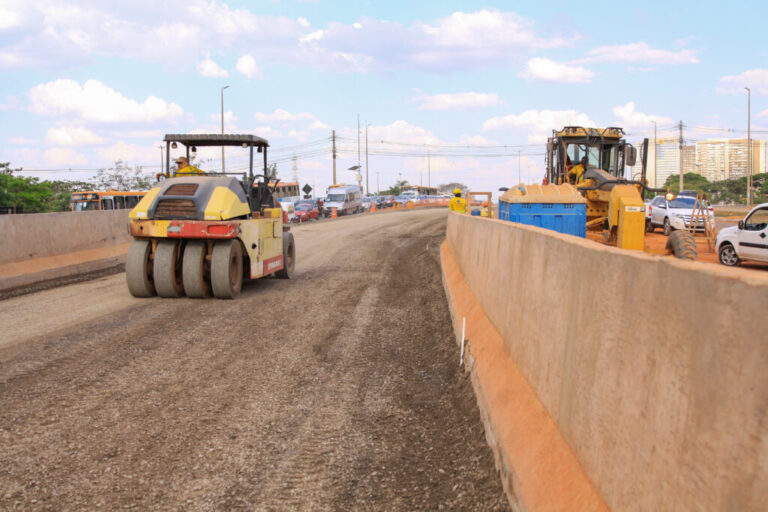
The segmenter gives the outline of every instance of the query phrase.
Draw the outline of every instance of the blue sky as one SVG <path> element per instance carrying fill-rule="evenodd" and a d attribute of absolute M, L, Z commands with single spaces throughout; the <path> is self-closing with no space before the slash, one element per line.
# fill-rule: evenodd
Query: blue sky
<path fill-rule="evenodd" d="M 369 133 L 371 189 L 378 171 L 382 189 L 400 177 L 425 184 L 428 152 L 432 184 L 462 180 L 474 189 L 494 189 L 516 182 L 519 161 L 524 182 L 542 176 L 544 141 L 551 130 L 570 124 L 623 126 L 633 142 L 653 133 L 653 120 L 668 137 L 678 120 L 684 121 L 687 142 L 720 136 L 743 137 L 746 126 L 746 86 L 752 88 L 752 126 L 756 138 L 768 137 L 768 47 L 762 39 L 768 8 L 767 2 L 737 2 L 727 5 L 704 2 L 648 2 L 631 6 L 614 2 L 390 2 L 139 0 L 129 2 L 0 0 L 0 158 L 41 177 L 82 179 L 118 159 L 155 171 L 160 159 L 158 145 L 164 133 L 219 131 L 220 87 L 231 86 L 225 91 L 226 131 L 258 134 L 269 140 L 282 177 L 289 180 L 295 151 L 300 181 L 323 189 L 331 182 L 330 130 L 340 135 L 339 181 L 354 177 L 343 169 L 356 164 L 357 115 Z M 220 158 L 216 152 L 200 153 L 208 169 L 220 169 Z M 243 164 L 232 149 L 230 171 Z"/>

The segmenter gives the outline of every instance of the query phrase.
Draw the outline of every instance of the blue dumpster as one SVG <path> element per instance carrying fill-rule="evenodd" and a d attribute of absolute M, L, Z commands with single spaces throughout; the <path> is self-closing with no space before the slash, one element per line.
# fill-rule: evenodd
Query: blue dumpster
<path fill-rule="evenodd" d="M 506 192 L 499 200 L 498 212 L 498 219 L 536 226 L 584 238 L 586 237 L 586 201 L 572 185 L 519 185 Z"/>

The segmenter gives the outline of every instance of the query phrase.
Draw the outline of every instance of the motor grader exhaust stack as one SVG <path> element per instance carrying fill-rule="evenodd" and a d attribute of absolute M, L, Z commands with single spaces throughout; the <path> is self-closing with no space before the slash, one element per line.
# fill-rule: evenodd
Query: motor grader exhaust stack
<path fill-rule="evenodd" d="M 274 275 L 283 278 L 291 278 L 295 264 L 295 243 L 289 227 L 284 223 L 282 210 L 275 200 L 266 170 L 268 141 L 252 135 L 218 135 L 166 135 L 167 152 L 165 178 L 152 188 L 129 214 L 129 230 L 134 239 L 129 249 L 126 261 L 126 278 L 129 292 L 136 297 L 211 297 L 233 299 L 240 293 L 243 281 Z M 205 146 L 235 146 L 250 150 L 250 167 L 248 175 L 241 180 L 220 173 L 203 176 L 171 176 L 169 152 L 179 144 L 186 146 L 187 154 Z M 264 173 L 254 177 L 253 170 L 254 149 L 263 155 Z"/>

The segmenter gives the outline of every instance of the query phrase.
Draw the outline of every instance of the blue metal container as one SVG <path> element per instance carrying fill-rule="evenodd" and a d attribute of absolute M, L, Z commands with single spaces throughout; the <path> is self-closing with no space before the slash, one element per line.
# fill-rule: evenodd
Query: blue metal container
<path fill-rule="evenodd" d="M 573 187 L 569 185 L 519 185 L 503 195 L 500 199 L 498 209 L 498 219 L 505 220 L 540 227 L 584 238 L 586 237 L 586 202 L 579 192 Z"/>

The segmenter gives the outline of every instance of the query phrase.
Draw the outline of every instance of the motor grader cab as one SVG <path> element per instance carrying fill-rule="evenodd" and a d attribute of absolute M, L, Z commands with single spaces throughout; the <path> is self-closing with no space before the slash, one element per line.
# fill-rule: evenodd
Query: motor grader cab
<path fill-rule="evenodd" d="M 547 144 L 547 182 L 558 185 L 568 183 L 576 187 L 586 200 L 587 230 L 604 230 L 606 240 L 622 248 L 644 250 L 645 208 L 643 197 L 644 191 L 659 191 L 647 187 L 643 180 L 635 181 L 625 179 L 625 166 L 635 165 L 637 154 L 635 148 L 623 139 L 624 133 L 622 128 L 612 127 L 601 129 L 568 126 L 559 131 L 554 131 Z"/>
<path fill-rule="evenodd" d="M 253 135 L 208 135 L 168 134 L 164 139 L 167 147 L 164 176 L 144 197 L 129 214 L 129 230 L 134 239 L 129 249 L 126 261 L 126 278 L 129 291 L 134 297 L 211 297 L 233 299 L 240 293 L 243 281 L 273 275 L 289 279 L 295 266 L 295 246 L 293 237 L 284 221 L 282 210 L 274 198 L 274 186 L 270 187 L 270 177 L 267 173 L 267 140 Z M 170 154 L 180 144 L 185 145 L 187 157 L 199 147 L 240 147 L 249 153 L 249 167 L 247 175 L 237 173 L 241 180 L 224 173 L 195 176 L 171 177 Z M 254 151 L 263 155 L 263 174 L 253 175 Z"/>

